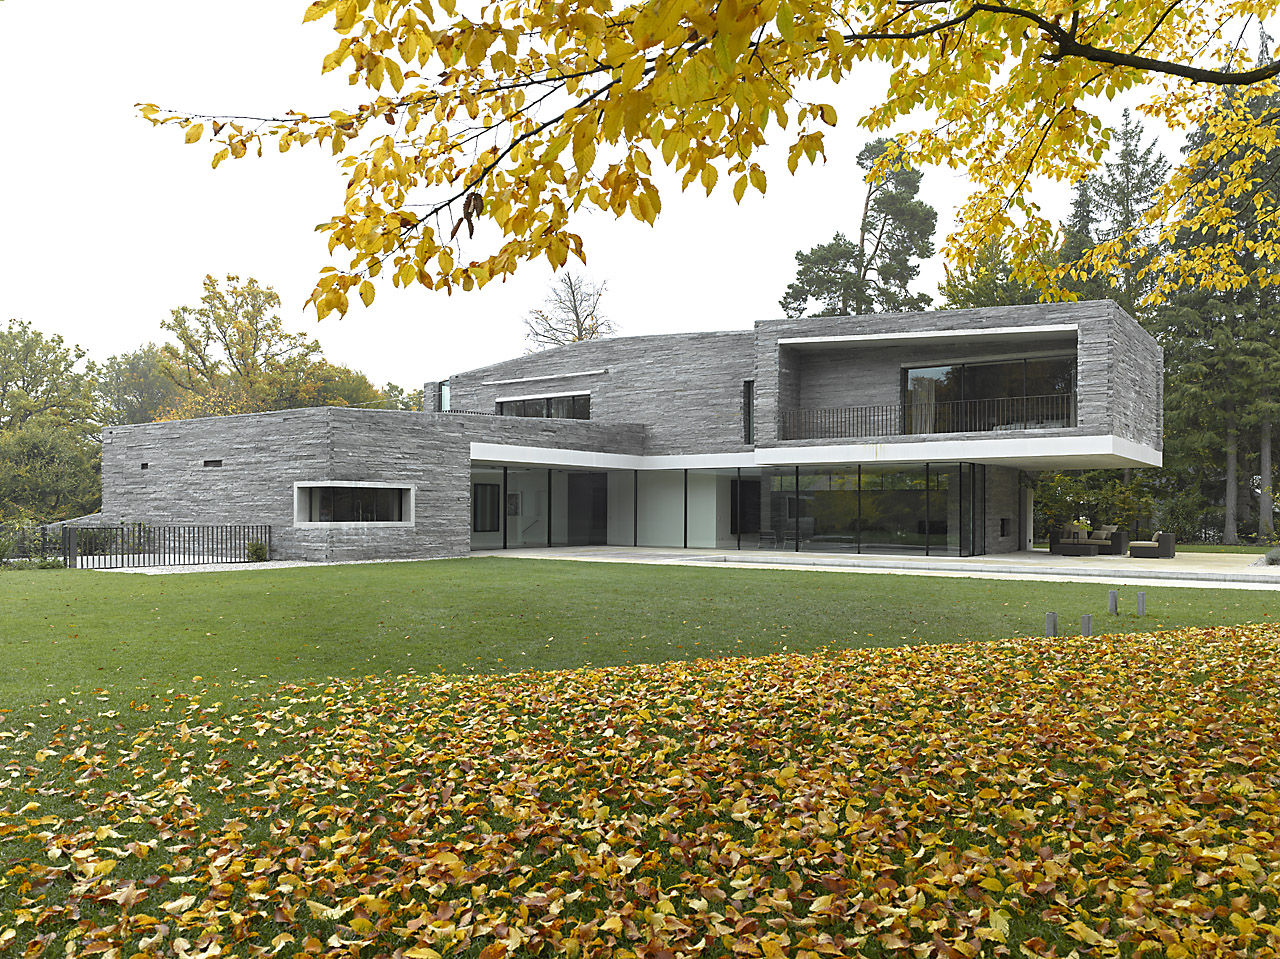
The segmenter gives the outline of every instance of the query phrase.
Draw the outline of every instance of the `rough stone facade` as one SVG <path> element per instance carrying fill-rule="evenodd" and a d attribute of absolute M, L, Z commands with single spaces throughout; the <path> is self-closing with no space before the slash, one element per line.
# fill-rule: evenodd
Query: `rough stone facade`
<path fill-rule="evenodd" d="M 190 524 L 271 524 L 274 556 L 313 560 L 450 556 L 465 555 L 470 549 L 470 443 L 481 442 L 637 454 L 643 450 L 644 429 L 635 425 L 334 408 L 319 408 L 106 428 L 103 439 L 104 520 L 109 523 Z M 383 482 L 415 488 L 413 526 L 321 529 L 295 527 L 294 483 Z"/>
<path fill-rule="evenodd" d="M 994 352 L 977 338 L 968 343 L 880 345 L 802 351 L 778 342 L 792 338 L 1077 324 L 1077 425 L 1068 435 L 1119 435 L 1159 450 L 1162 446 L 1163 351 L 1140 325 L 1109 300 L 903 314 L 775 320 L 758 323 L 755 330 L 757 446 L 806 441 L 779 441 L 778 426 L 782 410 L 842 405 L 889 405 L 899 402 L 902 366 L 950 363 L 981 356 L 990 359 Z M 997 351 L 1012 356 L 1044 349 L 1060 350 L 1070 339 L 1055 332 L 1042 344 L 1023 342 Z"/>
<path fill-rule="evenodd" d="M 498 399 L 561 393 L 590 392 L 592 420 L 635 423 L 647 427 L 646 452 L 651 455 L 746 450 L 742 422 L 742 383 L 754 377 L 753 335 L 748 331 L 647 336 L 586 341 L 548 350 L 449 378 L 451 409 L 493 413 Z"/>
<path fill-rule="evenodd" d="M 783 410 L 845 406 L 892 406 L 900 400 L 903 367 L 1077 350 L 1077 426 L 1029 431 L 1041 439 L 1115 435 L 1159 451 L 1162 433 L 1162 353 L 1140 326 L 1109 301 L 879 316 L 810 318 L 759 322 L 752 331 L 621 338 L 572 344 L 425 384 L 426 412 L 309 409 L 105 429 L 103 441 L 104 521 L 164 524 L 271 524 L 276 555 L 312 559 L 459 556 L 470 550 L 471 443 L 483 443 L 641 457 L 730 454 L 733 465 L 750 466 L 762 450 L 834 444 L 831 439 L 778 441 L 779 418 Z M 413 525 L 309 527 L 295 522 L 294 485 L 328 482 L 400 484 L 415 491 Z M 988 466 L 987 550 L 995 553 L 1020 548 L 1019 463 Z M 958 337 L 945 342 L 837 343 L 799 346 L 779 342 L 791 338 L 1015 328 L 1052 325 L 1078 327 L 1009 341 Z M 501 400 L 590 392 L 591 420 L 542 419 L 492 415 Z M 847 462 L 862 462 L 862 451 L 887 439 L 880 436 L 840 438 Z M 754 381 L 754 446 L 744 441 L 743 382 Z M 946 440 L 990 439 L 992 433 L 946 434 Z M 935 436 L 893 436 L 894 443 L 923 443 Z M 447 388 L 451 412 L 436 412 Z M 669 469 L 680 464 L 654 461 L 653 468 Z"/>

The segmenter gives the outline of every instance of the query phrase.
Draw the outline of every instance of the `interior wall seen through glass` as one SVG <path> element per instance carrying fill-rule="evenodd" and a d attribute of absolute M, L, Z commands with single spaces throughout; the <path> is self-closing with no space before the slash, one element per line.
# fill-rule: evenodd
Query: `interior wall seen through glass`
<path fill-rule="evenodd" d="M 906 369 L 903 374 L 903 409 L 906 432 L 912 434 L 942 432 L 985 431 L 1009 429 L 1064 427 L 1074 425 L 1075 415 L 1072 399 L 1076 388 L 1076 355 L 1066 353 L 1062 356 L 969 363 Z"/>
<path fill-rule="evenodd" d="M 398 488 L 354 487 L 312 487 L 308 489 L 309 522 L 402 522 L 404 518 L 403 504 L 405 490 Z"/>

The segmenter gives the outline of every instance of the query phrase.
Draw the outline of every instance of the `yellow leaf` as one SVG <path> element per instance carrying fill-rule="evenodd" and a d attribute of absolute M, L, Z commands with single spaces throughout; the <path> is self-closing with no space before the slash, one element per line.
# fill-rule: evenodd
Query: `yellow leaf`
<path fill-rule="evenodd" d="M 185 142 L 188 144 L 194 143 L 201 139 L 204 131 L 203 123 L 194 123 L 188 127 L 185 136 Z"/>
<path fill-rule="evenodd" d="M 610 916 L 601 926 L 603 930 L 616 933 L 622 931 L 622 922 L 619 916 L 615 914 Z"/>
<path fill-rule="evenodd" d="M 318 19 L 333 8 L 334 5 L 333 0 L 315 0 L 308 8 L 304 14 L 303 23 L 308 22 Z"/>
<path fill-rule="evenodd" d="M 589 171 L 594 162 L 596 150 L 595 138 L 597 130 L 595 113 L 592 113 L 578 121 L 574 129 L 572 139 L 572 153 L 576 169 L 581 173 L 585 174 Z"/>
<path fill-rule="evenodd" d="M 366 279 L 361 283 L 360 290 L 360 296 L 362 301 L 366 307 L 370 306 L 374 300 L 375 296 L 375 288 L 371 281 Z"/>
<path fill-rule="evenodd" d="M 429 947 L 420 945 L 409 948 L 403 951 L 402 955 L 407 959 L 440 959 L 440 953 Z"/>
<path fill-rule="evenodd" d="M 186 895 L 166 903 L 161 906 L 163 910 L 171 915 L 176 915 L 187 910 L 195 903 L 196 899 L 195 895 Z"/>
<path fill-rule="evenodd" d="M 776 17 L 776 24 L 780 33 L 784 39 L 789 41 L 793 39 L 795 26 L 793 12 L 787 0 L 782 0 L 778 7 Z"/>
<path fill-rule="evenodd" d="M 1074 938 L 1089 945 L 1094 946 L 1109 942 L 1109 940 L 1096 931 L 1079 920 L 1075 920 L 1065 926 L 1065 930 Z"/>

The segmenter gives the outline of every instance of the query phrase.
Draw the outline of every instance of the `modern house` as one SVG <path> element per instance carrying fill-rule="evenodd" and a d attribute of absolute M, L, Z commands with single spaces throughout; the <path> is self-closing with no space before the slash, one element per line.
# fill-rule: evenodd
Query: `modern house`
<path fill-rule="evenodd" d="M 676 548 L 903 551 L 955 556 L 1014 551 L 1029 547 L 1033 504 L 1026 476 L 1042 469 L 1160 465 L 1162 453 L 1162 351 L 1135 321 L 1109 300 L 911 314 L 770 320 L 743 331 L 615 338 L 566 345 L 427 384 L 425 412 L 320 408 L 107 428 L 103 440 L 104 518 L 115 523 L 271 523 L 275 556 L 314 559 L 459 556 L 474 550 L 603 544 Z"/>

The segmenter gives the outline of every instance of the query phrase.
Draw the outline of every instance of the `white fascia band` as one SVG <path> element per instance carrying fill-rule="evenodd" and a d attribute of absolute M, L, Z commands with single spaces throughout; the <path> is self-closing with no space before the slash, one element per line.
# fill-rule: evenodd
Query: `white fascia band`
<path fill-rule="evenodd" d="M 1162 466 L 1162 451 L 1112 434 L 1072 437 L 1013 437 L 984 440 L 943 440 L 900 443 L 770 447 L 730 453 L 641 455 L 476 442 L 470 444 L 471 461 L 514 465 L 590 469 L 663 470 L 682 469 L 723 469 L 755 467 L 857 464 L 922 464 L 926 462 L 967 462 L 1020 465 L 1032 468 L 1061 468 Z"/>
<path fill-rule="evenodd" d="M 780 346 L 859 344 L 873 344 L 897 341 L 942 341 L 999 336 L 1039 336 L 1050 333 L 1078 332 L 1078 323 L 1029 326 L 917 331 L 884 333 L 781 338 L 777 341 Z"/>
<path fill-rule="evenodd" d="M 578 390 L 576 391 L 549 393 L 529 394 L 514 396 L 500 396 L 495 398 L 495 402 L 501 403 L 508 402 L 516 402 L 528 400 L 549 399 L 583 396 L 591 396 L 591 390 Z"/>

